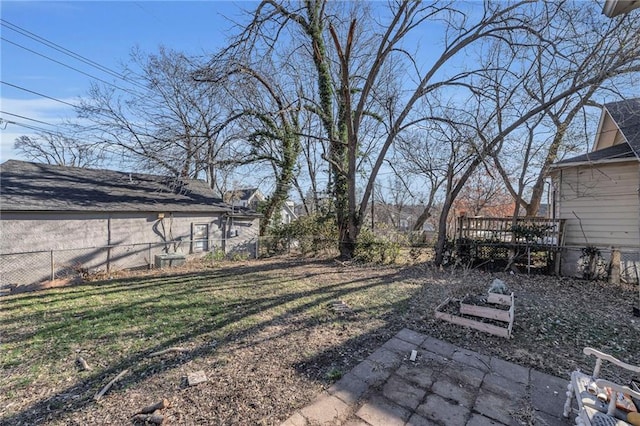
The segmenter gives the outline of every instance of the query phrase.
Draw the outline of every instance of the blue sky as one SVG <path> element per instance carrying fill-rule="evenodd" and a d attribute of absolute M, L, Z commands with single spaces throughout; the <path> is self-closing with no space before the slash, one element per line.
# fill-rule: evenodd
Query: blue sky
<path fill-rule="evenodd" d="M 156 1 L 74 1 L 68 2 L 46 1 L 1 1 L 0 5 L 1 60 L 0 110 L 3 121 L 0 127 L 0 162 L 19 157 L 12 149 L 15 138 L 33 131 L 6 121 L 12 121 L 48 129 L 55 128 L 33 120 L 37 120 L 54 126 L 65 118 L 74 118 L 72 108 L 64 104 L 11 86 L 16 86 L 73 104 L 88 91 L 92 78 L 26 50 L 30 49 L 96 77 L 112 81 L 112 77 L 96 68 L 74 59 L 14 30 L 16 26 L 110 69 L 120 70 L 120 65 L 126 62 L 132 48 L 137 46 L 146 52 L 154 52 L 161 45 L 190 54 L 211 52 L 222 46 L 233 24 L 231 20 L 242 20 L 241 9 L 250 9 L 255 5 L 250 2 L 208 1 L 188 2 Z"/>

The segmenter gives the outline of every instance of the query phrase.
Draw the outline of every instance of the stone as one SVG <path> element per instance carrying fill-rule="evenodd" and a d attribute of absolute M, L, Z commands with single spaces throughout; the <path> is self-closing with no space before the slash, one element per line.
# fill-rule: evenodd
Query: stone
<path fill-rule="evenodd" d="M 427 337 L 423 343 L 420 346 L 425 349 L 432 352 L 445 357 L 446 358 L 452 358 L 454 352 L 459 349 L 456 346 L 444 341 L 431 337 Z"/>
<path fill-rule="evenodd" d="M 394 337 L 383 344 L 382 348 L 389 350 L 408 357 L 411 351 L 417 348 L 417 345 Z"/>
<path fill-rule="evenodd" d="M 452 359 L 455 361 L 463 364 L 468 365 L 483 371 L 487 373 L 490 369 L 490 357 L 483 355 L 479 354 L 475 352 L 464 349 L 459 349 L 453 352 Z"/>
<path fill-rule="evenodd" d="M 348 373 L 328 389 L 329 394 L 333 395 L 348 404 L 353 404 L 359 400 L 367 391 L 369 389 L 369 385 L 363 380 L 352 373 Z"/>
<path fill-rule="evenodd" d="M 449 368 L 442 370 L 444 374 L 456 380 L 457 382 L 466 384 L 473 388 L 479 388 L 485 376 L 485 372 L 470 366 L 457 364 Z"/>
<path fill-rule="evenodd" d="M 187 380 L 188 386 L 194 386 L 196 385 L 207 381 L 207 378 L 205 372 L 201 370 L 198 371 L 194 372 L 192 372 L 187 374 Z"/>
<path fill-rule="evenodd" d="M 511 380 L 519 383 L 528 384 L 529 382 L 530 369 L 511 362 L 506 361 L 496 357 L 491 357 L 490 361 L 491 371 L 497 374 L 505 377 Z"/>
<path fill-rule="evenodd" d="M 333 425 L 346 418 L 349 411 L 349 406 L 335 396 L 325 394 L 316 399 L 312 404 L 300 410 L 303 416 L 312 424 L 328 424 Z"/>
<path fill-rule="evenodd" d="M 433 382 L 433 377 L 434 373 L 432 369 L 428 367 L 420 365 L 402 365 L 396 370 L 395 374 L 420 387 L 424 389 L 429 389 Z"/>
<path fill-rule="evenodd" d="M 279 426 L 306 426 L 307 422 L 303 415 L 298 412 L 296 412 L 285 421 Z"/>
<path fill-rule="evenodd" d="M 389 377 L 391 373 L 390 369 L 381 366 L 368 360 L 364 360 L 354 368 L 351 372 L 362 380 L 369 385 L 377 385 L 382 383 Z"/>
<path fill-rule="evenodd" d="M 430 420 L 415 413 L 409 418 L 409 419 L 405 426 L 438 426 L 437 424 Z"/>
<path fill-rule="evenodd" d="M 511 425 L 516 426 L 518 424 L 513 417 L 517 408 L 515 402 L 508 398 L 500 396 L 490 392 L 480 392 L 477 397 L 473 410 L 491 419 L 506 425 Z"/>
<path fill-rule="evenodd" d="M 356 415 L 369 424 L 373 426 L 403 426 L 411 414 L 410 411 L 384 398 L 378 396 L 374 396 L 368 401 L 357 411 Z"/>
<path fill-rule="evenodd" d="M 417 387 L 400 378 L 399 376 L 391 376 L 385 384 L 383 388 L 383 394 L 386 398 L 399 405 L 412 410 L 418 406 L 426 394 L 426 390 Z"/>
<path fill-rule="evenodd" d="M 478 414 L 473 414 L 466 426 L 502 426 L 503 424 L 497 421 Z"/>
<path fill-rule="evenodd" d="M 403 340 L 418 346 L 422 344 L 426 338 L 426 336 L 422 334 L 406 328 L 405 328 L 398 332 L 395 337 L 399 339 Z"/>
<path fill-rule="evenodd" d="M 564 406 L 566 399 L 567 384 L 569 383 L 569 379 L 564 380 L 560 378 L 543 373 L 535 370 L 531 370 L 531 381 L 530 385 L 531 399 L 532 406 L 536 409 L 544 412 L 553 416 L 558 416 L 562 415 Z"/>
<path fill-rule="evenodd" d="M 427 395 L 426 401 L 417 408 L 418 414 L 426 418 L 443 424 L 449 426 L 464 426 L 469 415 L 469 411 L 466 407 L 452 403 L 436 394 Z"/>
<path fill-rule="evenodd" d="M 432 392 L 444 398 L 455 401 L 458 404 L 470 409 L 472 408 L 475 397 L 475 388 L 465 383 L 458 382 L 451 379 L 450 377 L 442 375 L 437 380 L 432 386 Z"/>
<path fill-rule="evenodd" d="M 482 385 L 482 389 L 487 391 L 513 399 L 517 399 L 524 398 L 527 393 L 527 388 L 525 384 L 519 383 L 494 373 L 489 373 L 484 378 Z"/>
<path fill-rule="evenodd" d="M 397 367 L 401 362 L 401 357 L 397 352 L 393 352 L 384 348 L 379 348 L 374 352 L 367 358 L 368 360 L 376 363 L 386 368 Z"/>

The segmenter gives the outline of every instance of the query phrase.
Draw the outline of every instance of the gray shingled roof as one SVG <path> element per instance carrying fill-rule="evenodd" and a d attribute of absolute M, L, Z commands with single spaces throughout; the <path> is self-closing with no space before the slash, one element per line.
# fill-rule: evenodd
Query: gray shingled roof
<path fill-rule="evenodd" d="M 620 129 L 636 156 L 640 159 L 640 98 L 639 98 L 604 104 L 605 108 L 609 113 Z"/>
<path fill-rule="evenodd" d="M 232 195 L 235 200 L 242 201 L 248 201 L 254 193 L 255 194 L 258 190 L 258 188 L 243 188 L 230 191 L 226 191 L 224 195 L 224 199 L 232 199 Z"/>
<path fill-rule="evenodd" d="M 636 155 L 628 144 L 623 143 L 617 145 L 584 154 L 559 161 L 554 164 L 559 165 L 575 163 L 590 162 L 605 160 L 621 159 L 628 158 L 632 159 L 636 157 Z"/>
<path fill-rule="evenodd" d="M 637 98 L 604 104 L 604 108 L 616 123 L 618 127 L 626 139 L 628 143 L 623 143 L 574 157 L 569 158 L 555 163 L 554 165 L 561 165 L 593 161 L 612 160 L 616 159 L 635 158 L 640 159 L 640 98 Z"/>
<path fill-rule="evenodd" d="M 0 165 L 0 210 L 5 211 L 112 211 L 189 212 L 231 212 L 231 206 L 216 198 L 206 182 L 198 180 L 188 180 L 182 181 L 167 177 L 152 175 L 92 169 L 68 167 L 9 160 Z"/>

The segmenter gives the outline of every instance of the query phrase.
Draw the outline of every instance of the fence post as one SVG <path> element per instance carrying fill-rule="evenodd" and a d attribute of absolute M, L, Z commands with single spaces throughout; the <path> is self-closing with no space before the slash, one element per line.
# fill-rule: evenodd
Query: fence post
<path fill-rule="evenodd" d="M 621 266 L 621 253 L 619 249 L 613 248 L 612 247 L 611 254 L 610 264 L 609 281 L 612 284 L 620 284 Z"/>
<path fill-rule="evenodd" d="M 50 274 L 51 278 L 49 278 L 53 281 L 55 279 L 55 275 L 54 256 L 54 252 L 52 249 L 50 252 Z"/>
<path fill-rule="evenodd" d="M 107 247 L 106 269 L 106 271 L 107 275 L 111 274 L 110 273 L 111 253 L 111 246 L 110 243 Z"/>
<path fill-rule="evenodd" d="M 148 260 L 149 258 L 148 265 L 148 270 L 151 270 L 153 265 L 153 263 L 151 257 L 151 243 L 148 243 Z"/>

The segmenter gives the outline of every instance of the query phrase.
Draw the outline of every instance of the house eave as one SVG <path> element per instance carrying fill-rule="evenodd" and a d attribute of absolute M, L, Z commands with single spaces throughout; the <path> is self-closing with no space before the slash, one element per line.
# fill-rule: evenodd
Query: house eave
<path fill-rule="evenodd" d="M 640 160 L 636 158 L 622 158 L 620 159 L 608 159 L 589 161 L 574 162 L 564 163 L 556 163 L 549 166 L 550 171 L 566 168 L 576 167 L 583 166 L 592 166 L 606 164 L 611 164 L 635 162 L 636 163 L 640 162 Z"/>
<path fill-rule="evenodd" d="M 602 13 L 608 17 L 612 18 L 622 14 L 625 14 L 636 8 L 640 7 L 640 0 L 606 0 L 603 8 Z"/>

